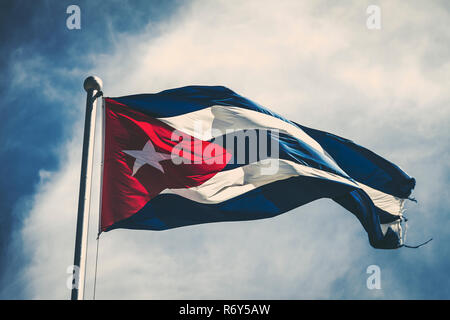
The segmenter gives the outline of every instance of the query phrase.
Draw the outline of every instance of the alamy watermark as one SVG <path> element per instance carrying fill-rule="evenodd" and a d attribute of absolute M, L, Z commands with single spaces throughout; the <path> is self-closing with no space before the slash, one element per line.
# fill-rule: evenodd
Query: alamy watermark
<path fill-rule="evenodd" d="M 194 130 L 193 135 L 189 135 L 177 130 L 172 133 L 171 140 L 178 143 L 173 147 L 171 154 L 172 162 L 177 165 L 182 164 L 249 164 L 259 162 L 261 175 L 271 175 L 277 173 L 279 168 L 279 129 L 249 129 L 245 130 L 227 129 L 224 132 L 216 128 L 211 128 L 208 132 L 208 136 L 205 137 L 202 127 L 202 122 L 198 121 L 194 123 Z M 210 140 L 211 142 L 205 146 L 203 140 Z M 197 139 L 193 137 L 201 137 L 201 139 Z"/>
<path fill-rule="evenodd" d="M 381 288 L 381 270 L 379 266 L 377 265 L 371 265 L 367 267 L 366 272 L 366 273 L 371 275 L 367 278 L 366 285 L 369 290 L 379 289 L 378 290 L 382 289 Z"/>
<path fill-rule="evenodd" d="M 381 28 L 381 10 L 380 6 L 376 5 L 369 5 L 366 10 L 366 14 L 368 15 L 366 22 L 366 27 L 370 30 L 380 30 Z"/>
<path fill-rule="evenodd" d="M 70 30 L 79 29 L 77 30 L 81 29 L 81 11 L 79 6 L 77 5 L 69 5 L 66 10 L 66 13 L 70 15 L 66 18 L 66 27 Z"/>

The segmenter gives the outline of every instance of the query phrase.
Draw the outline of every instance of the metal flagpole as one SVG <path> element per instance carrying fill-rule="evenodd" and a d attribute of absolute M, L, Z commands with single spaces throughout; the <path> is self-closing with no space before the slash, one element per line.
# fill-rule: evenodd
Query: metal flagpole
<path fill-rule="evenodd" d="M 95 129 L 96 107 L 96 99 L 102 95 L 102 80 L 95 76 L 90 76 L 84 80 L 84 88 L 87 92 L 85 122 L 82 157 L 81 171 L 79 195 L 77 223 L 73 271 L 73 276 L 71 296 L 71 300 L 83 300 L 84 294 L 85 272 L 86 263 L 89 210 L 91 185 L 93 154 L 93 142 Z"/>

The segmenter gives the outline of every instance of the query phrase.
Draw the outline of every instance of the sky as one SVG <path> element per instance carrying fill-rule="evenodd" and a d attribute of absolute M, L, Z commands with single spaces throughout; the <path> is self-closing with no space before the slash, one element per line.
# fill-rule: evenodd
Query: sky
<path fill-rule="evenodd" d="M 149 93 L 187 85 L 223 85 L 298 123 L 349 138 L 397 164 L 418 181 L 413 195 L 419 202 L 406 202 L 408 228 L 406 242 L 413 245 L 433 237 L 433 241 L 419 249 L 377 250 L 369 246 L 366 233 L 353 215 L 329 199 L 318 200 L 274 218 L 256 221 L 206 224 L 160 232 L 120 230 L 105 233 L 100 237 L 96 293 L 96 299 L 450 299 L 449 168 L 450 86 L 450 4 L 446 1 L 231 1 L 11 1 L 0 2 L 0 109 L 2 116 L 0 138 L 0 299 L 69 299 L 67 269 L 73 262 L 85 100 L 83 81 L 89 74 L 102 77 L 105 97 Z M 98 214 L 100 142 L 95 147 L 87 270 L 86 298 L 92 300 Z M 380 266 L 382 289 L 368 290 L 366 269 L 372 265 Z M 77 4 L 81 11 L 81 29 L 68 30 L 66 7 Z M 367 29 L 368 5 L 377 5 L 381 10 L 381 29 Z"/>

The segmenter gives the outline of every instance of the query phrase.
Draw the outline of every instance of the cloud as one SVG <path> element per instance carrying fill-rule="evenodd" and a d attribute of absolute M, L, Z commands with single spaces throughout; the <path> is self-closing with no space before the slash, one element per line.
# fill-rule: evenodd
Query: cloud
<path fill-rule="evenodd" d="M 441 190 L 447 190 L 449 183 L 448 156 L 449 82 L 450 66 L 447 46 L 449 33 L 445 27 L 449 14 L 436 3 L 408 2 L 382 2 L 382 29 L 376 32 L 366 29 L 366 8 L 370 3 L 351 1 L 337 4 L 327 1 L 312 2 L 286 1 L 248 1 L 241 3 L 226 1 L 195 1 L 182 5 L 167 20 L 149 24 L 138 33 L 117 33 L 112 50 L 105 54 L 89 53 L 95 67 L 88 71 L 103 78 L 105 95 L 112 96 L 149 92 L 192 84 L 223 85 L 297 122 L 351 138 L 397 163 L 418 179 L 417 197 L 422 205 L 409 205 L 412 219 L 409 238 L 417 242 L 432 231 L 438 233 L 443 241 L 450 238 L 440 227 L 439 217 L 448 225 L 446 213 L 450 199 Z M 103 234 L 101 238 L 97 290 L 97 298 L 163 299 L 168 298 L 415 298 L 433 294 L 433 290 L 417 278 L 434 269 L 439 270 L 432 283 L 447 279 L 449 250 L 440 243 L 415 251 L 378 251 L 371 248 L 362 228 L 353 216 L 329 200 L 320 200 L 275 218 L 259 221 L 202 225 L 161 232 L 120 230 Z M 66 267 L 72 263 L 81 148 L 82 114 L 78 114 L 71 138 L 59 150 L 61 167 L 57 172 L 43 173 L 22 231 L 23 243 L 30 262 L 24 270 L 27 298 L 68 298 Z M 91 211 L 91 231 L 88 262 L 87 297 L 92 293 L 97 203 L 93 201 Z M 365 269 L 371 264 L 381 265 L 383 277 L 383 290 L 374 292 L 367 290 Z M 97 143 L 93 182 L 99 181 L 99 147 Z M 449 298 L 449 293 L 443 289 L 434 293 L 439 298 Z M 82 106 L 81 92 L 73 95 L 73 101 Z M 93 199 L 98 198 L 98 183 L 93 185 Z"/>

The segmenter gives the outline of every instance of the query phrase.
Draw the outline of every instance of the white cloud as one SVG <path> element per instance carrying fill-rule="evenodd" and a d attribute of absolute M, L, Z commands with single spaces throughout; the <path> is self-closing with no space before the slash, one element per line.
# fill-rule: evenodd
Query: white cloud
<path fill-rule="evenodd" d="M 197 1 L 182 7 L 176 15 L 160 25 L 149 24 L 145 31 L 137 35 L 119 34 L 116 38 L 116 47 L 111 54 L 91 57 L 97 66 L 92 72 L 103 78 L 105 94 L 111 96 L 149 92 L 191 84 L 224 85 L 300 123 L 340 134 L 378 151 L 414 174 L 410 168 L 423 169 L 423 165 L 414 161 L 418 145 L 425 150 L 443 150 L 448 145 L 428 146 L 421 133 L 437 138 L 446 136 L 442 124 L 450 118 L 448 108 L 436 110 L 435 105 L 443 107 L 449 100 L 448 85 L 450 66 L 444 44 L 428 36 L 435 31 L 448 40 L 448 32 L 444 28 L 450 15 L 432 4 L 424 11 L 420 2 L 385 2 L 381 3 L 383 22 L 381 31 L 366 30 L 366 3 L 359 1 L 346 2 L 339 6 L 330 2 L 270 1 Z M 322 200 L 269 220 L 237 223 L 210 224 L 160 232 L 119 230 L 104 234 L 101 238 L 97 298 L 260 298 L 409 297 L 407 288 L 396 288 L 394 292 L 372 293 L 365 289 L 366 257 L 372 257 L 372 249 L 362 228 L 353 216 L 330 201 Z M 33 205 L 21 234 L 31 262 L 25 271 L 29 298 L 68 298 L 66 267 L 72 263 L 76 208 L 79 181 L 81 126 L 77 121 L 73 137 L 61 150 L 62 165 L 59 172 L 42 174 L 43 180 L 33 198 Z M 88 299 L 92 291 L 94 251 L 97 205 L 93 200 L 87 291 Z M 442 53 L 434 67 L 424 59 L 434 50 Z M 341 278 L 352 279 L 338 291 L 334 285 Z M 94 186 L 93 196 L 98 196 L 98 186 Z M 93 179 L 98 182 L 98 169 Z"/>

